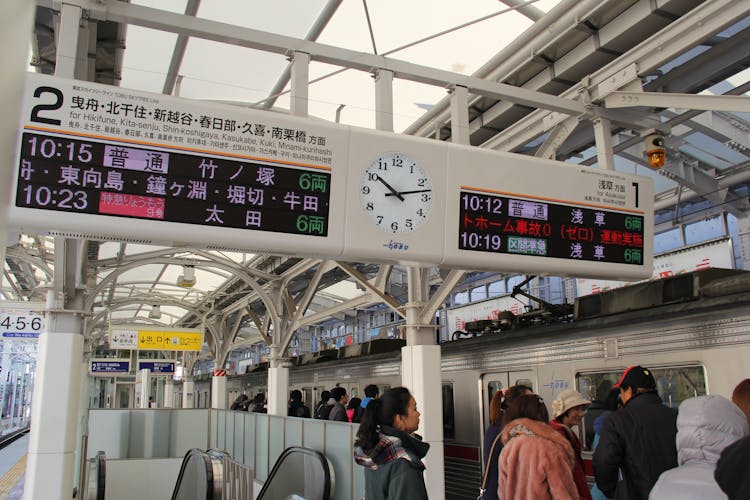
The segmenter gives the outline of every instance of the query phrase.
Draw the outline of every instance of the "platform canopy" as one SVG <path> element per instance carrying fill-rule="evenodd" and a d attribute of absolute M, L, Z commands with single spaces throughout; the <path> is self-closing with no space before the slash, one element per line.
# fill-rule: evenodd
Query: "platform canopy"
<path fill-rule="evenodd" d="M 653 2 L 646 0 L 487 0 L 456 3 L 449 0 L 382 1 L 282 0 L 271 2 L 199 0 L 79 2 L 84 7 L 88 60 L 78 79 L 199 101 L 290 114 L 291 53 L 279 47 L 279 40 L 295 39 L 310 52 L 307 112 L 311 120 L 374 129 L 377 121 L 375 80 L 379 69 L 393 69 L 393 132 L 452 143 L 460 130 L 462 143 L 494 151 L 515 153 L 568 163 L 573 168 L 590 166 L 654 179 L 654 231 L 727 213 L 741 219 L 746 215 L 750 174 L 750 111 L 745 100 L 750 83 L 750 10 L 743 2 L 684 0 Z M 299 311 L 290 319 L 297 328 L 314 328 L 365 311 L 389 308 L 397 313 L 407 299 L 407 266 L 342 261 L 192 247 L 157 247 L 133 241 L 85 241 L 82 254 L 92 313 L 85 328 L 92 346 L 106 348 L 110 325 L 142 323 L 166 327 L 193 328 L 212 323 L 225 326 L 207 334 L 205 355 L 217 357 L 220 350 L 244 350 L 267 337 L 268 301 L 263 297 L 289 298 Z M 41 301 L 54 273 L 55 243 L 50 235 L 10 233 L 0 289 L 3 299 Z M 30 71 L 54 75 L 60 1 L 37 0 L 36 25 L 30 36 Z M 432 291 L 479 275 L 471 270 L 457 279 L 444 269 L 432 268 L 424 276 Z M 664 168 L 652 169 L 645 153 L 647 137 L 663 136 L 667 159 Z M 458 89 L 466 89 L 466 109 L 457 116 L 450 107 Z M 605 166 L 600 155 L 603 148 L 612 148 Z"/>

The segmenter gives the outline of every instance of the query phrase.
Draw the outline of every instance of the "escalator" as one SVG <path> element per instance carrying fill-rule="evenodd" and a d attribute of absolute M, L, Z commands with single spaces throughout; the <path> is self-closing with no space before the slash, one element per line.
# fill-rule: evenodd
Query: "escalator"
<path fill-rule="evenodd" d="M 230 456 L 226 452 L 213 449 L 205 451 L 198 449 L 191 449 L 186 454 L 182 463 L 175 488 L 171 500 L 222 500 L 224 481 L 224 459 Z"/>
<path fill-rule="evenodd" d="M 316 451 L 300 447 L 290 447 L 283 451 L 275 464 L 257 497 L 258 500 L 328 500 L 332 497 L 335 483 L 333 470 L 324 455 Z M 241 488 L 235 491 L 236 479 L 233 475 L 229 463 L 233 462 L 226 452 L 212 449 L 205 451 L 198 449 L 190 449 L 184 458 L 171 500 L 218 500 L 231 497 L 235 500 L 243 500 L 247 496 L 250 500 L 252 489 Z M 230 467 L 229 472 L 224 470 L 225 466 Z"/>
<path fill-rule="evenodd" d="M 258 496 L 258 500 L 328 500 L 332 497 L 335 485 L 333 469 L 323 454 L 316 451 L 300 447 L 291 447 L 284 450 L 274 466 Z"/>

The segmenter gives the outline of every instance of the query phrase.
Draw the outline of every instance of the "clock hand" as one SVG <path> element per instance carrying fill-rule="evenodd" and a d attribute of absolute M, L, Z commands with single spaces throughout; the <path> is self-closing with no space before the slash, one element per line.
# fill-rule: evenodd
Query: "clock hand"
<path fill-rule="evenodd" d="M 383 184 L 390 190 L 392 194 L 390 194 L 390 195 L 395 196 L 403 202 L 405 200 L 401 194 L 397 191 L 388 183 L 384 180 L 381 176 L 377 175 L 377 180 L 381 182 Z M 390 193 L 386 193 L 386 196 L 389 196 L 389 194 Z"/>
<path fill-rule="evenodd" d="M 398 192 L 388 193 L 387 192 L 385 196 L 395 196 L 407 194 L 413 194 L 420 193 L 431 192 L 431 189 L 425 189 L 421 190 L 405 191 Z"/>

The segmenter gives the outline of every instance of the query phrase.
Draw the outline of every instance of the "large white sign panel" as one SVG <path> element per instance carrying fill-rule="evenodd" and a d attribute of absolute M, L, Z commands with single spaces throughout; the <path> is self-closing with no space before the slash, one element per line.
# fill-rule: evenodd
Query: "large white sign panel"
<path fill-rule="evenodd" d="M 511 311 L 515 316 L 525 312 L 525 307 L 529 302 L 528 298 L 521 296 L 514 298 L 509 295 L 503 296 L 476 302 L 462 306 L 449 309 L 446 311 L 447 325 L 447 330 L 450 334 L 455 331 L 466 331 L 466 323 L 481 320 L 498 320 L 500 312 Z"/>
<path fill-rule="evenodd" d="M 650 279 L 660 279 L 679 274 L 711 268 L 734 269 L 734 257 L 731 237 L 706 243 L 662 254 L 654 257 L 653 272 Z M 633 284 L 634 283 L 613 280 L 591 279 L 576 279 L 576 287 L 578 296 L 582 296 L 605 291 Z"/>
<path fill-rule="evenodd" d="M 220 248 L 376 262 L 624 279 L 646 278 L 652 270 L 653 194 L 652 179 L 444 142 L 333 124 L 271 112 L 210 104 L 31 73 L 26 90 L 10 224 L 24 231 L 40 231 L 73 237 Z"/>
<path fill-rule="evenodd" d="M 348 129 L 280 114 L 200 102 L 29 73 L 22 117 L 22 134 L 9 222 L 20 229 L 67 232 L 68 236 L 177 245 L 184 244 L 288 253 L 297 251 L 328 256 L 341 254 L 343 241 L 345 178 L 348 161 Z"/>
<path fill-rule="evenodd" d="M 448 170 L 445 225 L 446 231 L 443 266 L 470 269 L 503 269 L 508 271 L 544 273 L 579 276 L 616 276 L 620 278 L 637 278 L 647 276 L 652 268 L 653 220 L 653 184 L 651 179 L 609 171 L 463 146 L 448 148 Z"/>

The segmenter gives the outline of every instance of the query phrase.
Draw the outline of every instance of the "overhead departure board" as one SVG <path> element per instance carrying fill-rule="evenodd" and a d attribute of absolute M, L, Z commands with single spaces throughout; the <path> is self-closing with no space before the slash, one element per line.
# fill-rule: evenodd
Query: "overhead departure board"
<path fill-rule="evenodd" d="M 444 258 L 440 265 L 453 268 L 485 270 L 501 269 L 511 272 L 576 276 L 617 276 L 619 280 L 648 277 L 653 269 L 653 184 L 651 179 L 618 172 L 493 151 L 464 147 L 448 149 L 448 191 L 446 196 Z"/>
<path fill-rule="evenodd" d="M 336 124 L 317 119 L 180 98 L 38 74 L 29 74 L 24 96 L 8 222 L 17 231 L 75 238 L 267 253 L 362 262 L 380 262 L 404 265 L 620 279 L 645 278 L 653 272 L 653 181 L 645 177 L 423 138 Z M 111 340 L 143 349 L 165 348 L 155 336 L 152 343 L 126 331 Z"/>
<path fill-rule="evenodd" d="M 28 74 L 25 92 L 9 223 L 21 231 L 63 235 L 72 238 L 125 241 L 170 246 L 189 245 L 230 250 L 330 256 L 342 254 L 346 171 L 348 163 L 348 128 L 282 114 L 190 100 L 38 74 Z"/>
<path fill-rule="evenodd" d="M 304 168 L 268 162 L 245 161 L 229 156 L 178 153 L 170 150 L 113 141 L 81 140 L 62 133 L 25 132 L 22 139 L 16 206 L 52 210 L 166 221 L 201 225 L 319 236 L 327 236 L 331 177 L 329 168 Z"/>
<path fill-rule="evenodd" d="M 630 211 L 616 211 L 592 205 L 570 204 L 526 197 L 517 194 L 492 192 L 485 189 L 463 187 L 460 194 L 460 222 L 458 230 L 458 248 L 464 250 L 546 257 L 608 263 L 617 263 L 641 266 L 644 260 L 644 217 Z"/>

